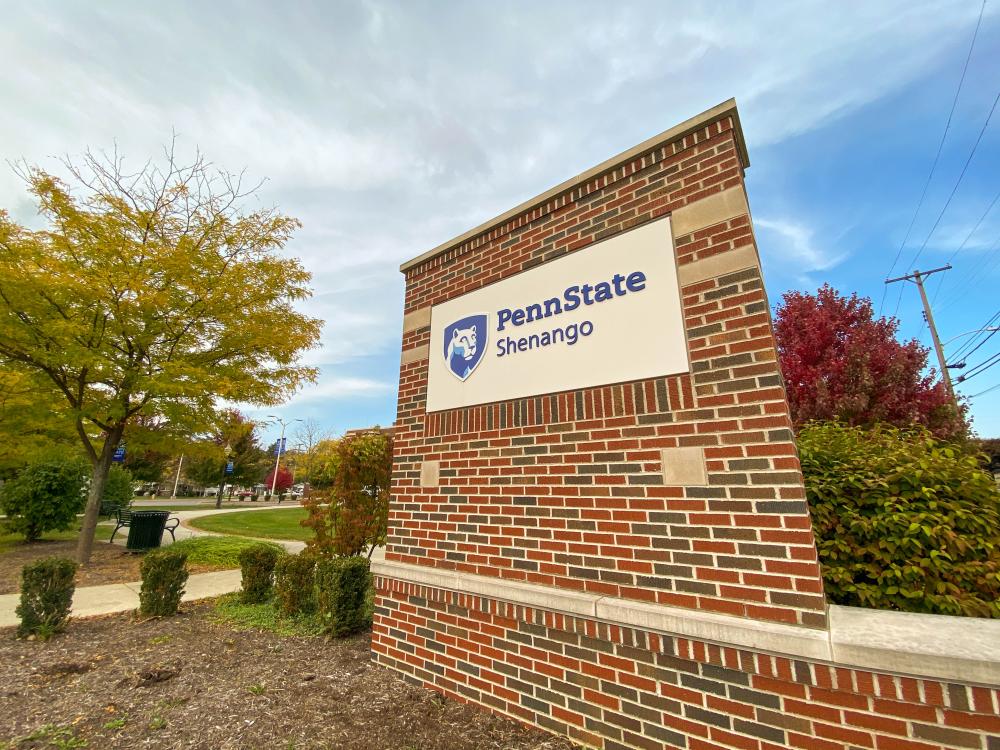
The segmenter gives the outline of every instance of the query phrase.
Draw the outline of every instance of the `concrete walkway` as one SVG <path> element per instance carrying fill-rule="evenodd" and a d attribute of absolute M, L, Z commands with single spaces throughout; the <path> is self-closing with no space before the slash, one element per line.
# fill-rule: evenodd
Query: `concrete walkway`
<path fill-rule="evenodd" d="M 71 612 L 72 617 L 88 617 L 130 611 L 138 608 L 141 581 L 77 588 L 74 594 Z M 241 589 L 241 574 L 238 569 L 190 575 L 181 601 L 187 601 L 220 596 Z M 199 536 L 227 536 L 193 528 L 187 525 L 187 521 L 198 517 L 223 513 L 272 509 L 278 506 L 267 507 L 214 509 L 173 512 L 182 521 L 175 533 L 178 540 Z M 19 620 L 14 611 L 20 599 L 20 594 L 0 595 L 0 628 L 17 625 Z M 290 553 L 299 553 L 305 546 L 304 542 L 292 540 L 259 539 L 280 544 Z M 372 561 L 384 559 L 384 548 L 378 548 L 372 556 Z M 124 545 L 127 537 L 120 532 L 114 543 Z M 280 507 L 298 507 L 289 502 Z M 170 545 L 170 537 L 167 533 L 165 547 Z"/>
<path fill-rule="evenodd" d="M 71 611 L 72 617 L 87 617 L 136 610 L 139 605 L 140 581 L 78 588 L 74 594 Z M 218 596 L 239 590 L 241 586 L 241 574 L 239 570 L 227 570 L 193 575 L 189 577 L 182 600 L 187 601 Z M 0 595 L 0 628 L 19 624 L 15 610 L 21 594 Z"/>

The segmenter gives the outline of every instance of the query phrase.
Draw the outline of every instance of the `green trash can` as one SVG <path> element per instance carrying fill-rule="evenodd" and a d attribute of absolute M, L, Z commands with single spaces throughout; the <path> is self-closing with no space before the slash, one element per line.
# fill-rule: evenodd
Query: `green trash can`
<path fill-rule="evenodd" d="M 126 546 L 128 550 L 141 550 L 159 547 L 164 529 L 169 515 L 169 511 L 132 511 Z"/>

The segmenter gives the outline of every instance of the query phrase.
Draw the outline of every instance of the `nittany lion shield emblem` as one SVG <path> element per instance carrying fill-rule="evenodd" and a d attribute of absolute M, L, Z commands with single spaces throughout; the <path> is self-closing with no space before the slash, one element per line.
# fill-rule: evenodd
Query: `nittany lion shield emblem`
<path fill-rule="evenodd" d="M 462 381 L 466 380 L 482 361 L 488 338 L 487 314 L 477 314 L 460 319 L 447 326 L 444 331 L 444 357 L 450 371 Z"/>

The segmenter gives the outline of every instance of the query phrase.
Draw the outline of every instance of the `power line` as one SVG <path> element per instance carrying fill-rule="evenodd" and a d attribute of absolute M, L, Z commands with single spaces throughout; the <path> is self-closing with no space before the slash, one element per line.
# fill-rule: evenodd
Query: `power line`
<path fill-rule="evenodd" d="M 997 364 L 1000 364 L 1000 352 L 999 352 L 978 365 L 967 374 L 963 375 L 958 378 L 958 382 L 965 382 L 987 371 Z"/>
<path fill-rule="evenodd" d="M 950 263 L 966 245 L 992 210 L 1000 198 L 1000 189 L 998 191 L 976 223 L 956 250 L 952 254 L 947 261 Z"/>
<path fill-rule="evenodd" d="M 994 329 L 980 342 L 965 355 L 962 357 L 962 361 L 951 366 L 953 367 L 964 366 L 967 359 L 986 343 L 996 334 L 999 329 Z"/>
<path fill-rule="evenodd" d="M 991 108 L 959 176 L 938 216 L 910 265 L 915 265 L 932 237 L 949 206 L 959 187 L 973 158 L 995 110 L 1000 100 L 1000 91 L 998 91 Z"/>
<path fill-rule="evenodd" d="M 947 262 L 950 263 L 966 245 L 992 210 L 994 206 L 1000 198 L 1000 189 L 998 191 L 979 219 L 956 250 L 952 253 Z M 932 303 L 936 301 L 942 287 L 945 278 L 942 276 L 938 283 L 934 294 L 932 298 Z"/>
<path fill-rule="evenodd" d="M 980 326 L 975 335 L 970 339 L 966 339 L 965 343 L 958 347 L 958 351 L 951 355 L 952 359 L 957 362 L 960 356 L 963 360 L 968 358 L 969 354 L 963 354 L 963 352 L 968 352 L 969 348 L 974 346 L 978 347 L 976 343 L 983 333 L 992 333 L 989 329 L 996 321 L 1000 316 L 1000 310 L 997 310 L 984 324 Z"/>
<path fill-rule="evenodd" d="M 986 2 L 983 0 L 970 46 L 947 121 L 929 173 L 924 185 L 921 195 L 904 237 L 886 277 L 890 276 L 895 269 L 924 201 L 941 155 L 963 85 L 981 24 Z M 881 315 L 888 287 L 883 287 L 883 294 L 879 309 L 879 315 Z"/>
<path fill-rule="evenodd" d="M 965 276 L 956 292 L 940 306 L 943 308 L 948 307 L 967 296 L 968 290 L 979 283 L 988 278 L 993 269 L 994 256 L 1000 256 L 1000 235 L 987 252 L 982 259 L 982 271 L 977 275 L 975 268 Z"/>
<path fill-rule="evenodd" d="M 957 362 L 960 358 L 964 362 L 972 352 L 967 350 L 971 347 L 975 347 L 972 351 L 979 348 L 980 344 L 975 343 L 984 332 L 992 333 L 989 329 L 1000 316 L 1000 309 L 976 332 L 976 335 L 969 339 L 952 355 L 951 359 Z"/>
<path fill-rule="evenodd" d="M 996 390 L 1000 388 L 1000 383 L 985 390 L 967 397 L 970 400 L 986 394 Z"/>

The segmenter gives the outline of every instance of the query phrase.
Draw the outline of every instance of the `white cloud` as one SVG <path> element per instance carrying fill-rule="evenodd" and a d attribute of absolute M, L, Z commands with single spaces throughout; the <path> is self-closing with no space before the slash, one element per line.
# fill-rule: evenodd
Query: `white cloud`
<path fill-rule="evenodd" d="M 765 266 L 779 272 L 794 274 L 797 278 L 806 279 L 808 273 L 829 270 L 840 263 L 847 255 L 832 253 L 818 246 L 813 239 L 814 234 L 813 230 L 801 223 L 786 219 L 758 218 L 754 218 L 754 225 L 758 235 L 758 243 L 761 253 L 766 257 Z"/>
<path fill-rule="evenodd" d="M 284 405 L 287 407 L 319 401 L 335 401 L 347 399 L 382 396 L 392 391 L 396 387 L 391 384 L 373 379 L 357 377 L 321 377 L 315 385 L 298 393 Z"/>
<path fill-rule="evenodd" d="M 979 4 L 953 1 L 860 3 L 786 2 L 669 5 L 659 0 L 622 4 L 594 0 L 569 3 L 433 4 L 368 0 L 363 4 L 175 3 L 169 9 L 111 0 L 95 5 L 42 2 L 12 5 L 0 26 L 0 100 L 9 104 L 0 120 L 0 160 L 24 158 L 55 169 L 50 156 L 118 143 L 136 164 L 155 154 L 176 128 L 183 148 L 201 147 L 208 157 L 231 171 L 247 167 L 250 178 L 268 177 L 259 199 L 303 220 L 304 226 L 287 249 L 312 271 L 317 295 L 302 308 L 326 321 L 321 349 L 307 354 L 307 362 L 324 367 L 320 382 L 296 398 L 299 402 L 391 391 L 400 331 L 403 284 L 397 265 L 560 181 L 724 99 L 736 96 L 752 157 L 754 149 L 810 131 L 923 78 L 969 38 Z M 763 252 L 799 273 L 829 270 L 844 258 L 819 243 L 810 228 L 780 202 L 779 216 L 756 220 Z M 0 203 L 23 221 L 31 220 L 21 184 L 0 168 Z M 1000 10 L 1000 4 L 987 5 L 984 30 Z M 373 358 L 380 369 L 371 380 Z"/>

